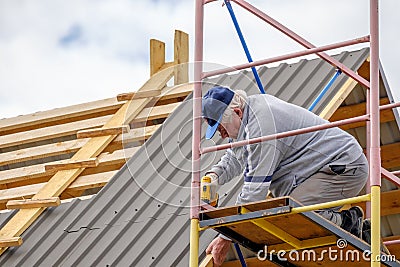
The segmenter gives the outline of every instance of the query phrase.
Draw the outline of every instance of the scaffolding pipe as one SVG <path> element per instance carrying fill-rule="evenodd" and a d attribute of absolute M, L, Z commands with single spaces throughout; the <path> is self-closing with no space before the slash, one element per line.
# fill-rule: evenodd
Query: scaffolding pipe
<path fill-rule="evenodd" d="M 315 48 L 315 46 L 283 25 L 278 22 L 260 10 L 243 0 L 231 0 L 243 8 L 269 24 L 286 35 L 300 44 L 307 48 Z M 337 67 L 341 69 L 343 73 L 344 73 L 368 88 L 370 87 L 370 83 L 365 79 L 337 60 L 330 56 L 325 53 L 317 53 L 317 55 L 325 60 L 335 67 Z"/>
<path fill-rule="evenodd" d="M 304 128 L 275 134 L 239 141 L 220 145 L 205 148 L 201 149 L 201 154 L 218 151 L 220 150 L 237 147 L 243 146 L 251 144 L 258 143 L 275 139 L 278 139 L 291 136 L 312 132 L 322 130 L 339 126 L 352 123 L 365 121 L 369 119 L 369 114 L 363 115 L 352 118 L 342 120 L 324 124 Z"/>
<path fill-rule="evenodd" d="M 262 137 L 245 140 L 233 143 L 200 149 L 201 123 L 201 81 L 203 77 L 220 74 L 220 70 L 204 74 L 202 65 L 203 55 L 203 30 L 204 4 L 212 2 L 215 0 L 196 0 L 195 53 L 195 62 L 194 71 L 195 83 L 193 97 L 193 117 L 192 164 L 191 214 L 190 267 L 197 266 L 198 262 L 199 237 L 200 183 L 200 158 L 201 154 L 228 148 L 236 147 L 309 132 L 326 129 L 356 122 L 367 121 L 367 139 L 371 141 L 367 143 L 367 154 L 369 159 L 371 194 L 360 197 L 366 200 L 371 200 L 371 249 L 372 255 L 371 266 L 380 266 L 380 207 L 381 181 L 379 119 L 379 110 L 392 108 L 400 106 L 400 102 L 379 107 L 379 9 L 378 0 L 370 0 L 370 45 L 371 49 L 370 66 L 370 82 L 330 56 L 322 52 L 321 48 L 317 48 L 307 41 L 267 15 L 243 0 L 230 0 L 247 10 L 304 46 L 309 49 L 305 53 L 315 53 L 322 58 L 364 86 L 369 88 L 367 96 L 367 115 L 360 116 L 335 122 Z M 240 69 L 259 64 L 267 64 L 266 60 L 240 65 Z M 388 174 L 389 176 L 400 174 L 399 170 Z M 400 240 L 384 242 L 388 244 Z M 332 203 L 322 203 L 326 206 L 332 204 Z M 293 209 L 299 211 L 305 208 L 300 206 L 300 210 Z M 345 199 L 343 203 L 351 199 Z M 284 55 L 279 60 L 283 60 Z"/>
<path fill-rule="evenodd" d="M 224 68 L 217 70 L 206 72 L 203 74 L 202 79 L 231 72 L 257 66 L 269 64 L 294 58 L 308 55 L 318 53 L 318 52 L 330 50 L 338 48 L 362 43 L 369 42 L 369 36 L 365 36 L 359 38 L 341 42 L 336 43 L 314 48 L 309 49 L 280 56 L 270 58 L 261 60 L 255 61 L 251 63 L 240 64 L 235 66 Z"/>
<path fill-rule="evenodd" d="M 370 122 L 371 140 L 369 152 L 370 152 L 370 173 L 371 195 L 371 250 L 372 254 L 371 259 L 371 267 L 380 266 L 380 261 L 379 257 L 380 253 L 380 244 L 381 240 L 380 227 L 381 220 L 380 207 L 381 179 L 381 175 L 380 143 L 380 134 L 379 99 L 379 7 L 378 0 L 370 0 L 370 44 L 371 48 L 370 57 L 370 84 L 371 86 L 369 92 L 370 96 L 369 100 L 370 112 Z"/>
<path fill-rule="evenodd" d="M 200 201 L 200 151 L 201 129 L 201 101 L 202 94 L 201 79 L 203 68 L 203 27 L 204 9 L 203 0 L 196 0 L 195 13 L 195 54 L 194 58 L 195 62 L 194 67 L 194 79 L 193 102 L 193 122 L 192 145 L 192 172 L 190 217 L 191 221 L 190 234 L 190 267 L 198 267 L 199 247 L 199 223 Z"/>
<path fill-rule="evenodd" d="M 200 151 L 201 154 L 203 154 L 236 147 L 243 146 L 250 144 L 262 142 L 291 136 L 331 128 L 353 123 L 365 121 L 369 122 L 369 114 L 363 115 L 351 118 L 314 126 L 290 131 L 286 132 L 269 135 L 251 139 L 219 145 L 210 147 L 202 148 Z M 400 102 L 397 103 L 387 104 L 379 107 L 379 110 L 392 109 L 390 108 L 400 107 Z"/>
<path fill-rule="evenodd" d="M 382 243 L 386 246 L 391 245 L 396 245 L 400 244 L 400 240 L 389 240 L 391 241 L 386 241 Z"/>
<path fill-rule="evenodd" d="M 400 178 L 396 176 L 392 173 L 388 171 L 384 168 L 381 168 L 381 172 L 384 177 L 385 178 L 390 181 L 392 182 L 398 186 L 400 186 Z"/>
<path fill-rule="evenodd" d="M 366 150 L 365 152 L 368 164 L 370 163 L 370 142 L 371 136 L 370 121 L 368 121 L 370 120 L 366 121 Z M 370 94 L 368 93 L 368 89 L 367 87 L 366 100 L 366 113 L 369 114 L 370 112 L 370 105 L 369 107 L 370 99 Z M 366 218 L 371 218 L 371 202 L 367 202 L 366 205 Z M 371 193 L 371 185 L 369 177 L 368 178 L 366 185 L 366 193 Z"/>
<path fill-rule="evenodd" d="M 400 171 L 395 171 L 391 173 L 394 175 L 400 175 Z"/>
<path fill-rule="evenodd" d="M 312 111 L 319 102 L 323 97 L 332 85 L 337 78 L 338 78 L 341 73 L 341 70 L 339 69 L 338 68 L 333 76 L 326 85 L 317 97 L 310 106 L 308 110 L 311 111 Z"/>
<path fill-rule="evenodd" d="M 246 43 L 244 37 L 237 20 L 232 7 L 229 0 L 224 0 L 224 2 L 232 19 L 235 28 L 239 37 L 241 43 L 244 50 L 249 63 L 253 62 L 250 52 Z M 265 92 L 262 83 L 255 67 L 252 67 L 251 69 L 257 84 L 261 93 L 265 95 Z"/>

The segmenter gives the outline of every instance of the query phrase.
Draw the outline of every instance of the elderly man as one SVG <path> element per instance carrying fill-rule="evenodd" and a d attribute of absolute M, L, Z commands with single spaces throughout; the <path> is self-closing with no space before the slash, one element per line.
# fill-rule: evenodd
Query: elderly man
<path fill-rule="evenodd" d="M 211 186 L 222 185 L 243 173 L 244 182 L 241 192 L 237 198 L 237 204 L 247 203 L 266 199 L 269 190 L 274 197 L 285 196 L 290 196 L 306 205 L 320 203 L 353 197 L 359 193 L 366 183 L 368 175 L 368 163 L 358 142 L 349 134 L 338 127 L 254 144 L 227 150 L 219 162 L 205 174 L 212 179 Z M 234 91 L 226 87 L 216 86 L 208 91 L 203 97 L 202 113 L 209 126 L 206 133 L 206 138 L 210 140 L 218 130 L 222 138 L 229 138 L 239 141 L 303 128 L 327 123 L 327 121 L 303 108 L 283 101 L 268 94 L 247 96 L 245 92 L 240 90 Z M 317 211 L 320 215 L 353 234 L 361 238 L 362 230 L 363 210 L 358 207 L 353 207 L 348 210 L 339 211 L 340 207 Z M 222 265 L 230 246 L 230 240 L 221 234 L 211 242 L 206 251 L 213 254 L 214 262 L 216 266 Z"/>

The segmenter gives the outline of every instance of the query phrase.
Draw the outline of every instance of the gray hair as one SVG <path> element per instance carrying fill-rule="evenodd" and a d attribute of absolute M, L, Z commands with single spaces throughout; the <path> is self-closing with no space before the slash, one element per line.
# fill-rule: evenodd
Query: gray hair
<path fill-rule="evenodd" d="M 241 90 L 234 90 L 235 94 L 234 94 L 233 98 L 223 114 L 221 122 L 231 122 L 232 114 L 235 111 L 232 111 L 236 108 L 240 108 L 243 111 L 247 101 L 247 94 L 245 91 Z"/>

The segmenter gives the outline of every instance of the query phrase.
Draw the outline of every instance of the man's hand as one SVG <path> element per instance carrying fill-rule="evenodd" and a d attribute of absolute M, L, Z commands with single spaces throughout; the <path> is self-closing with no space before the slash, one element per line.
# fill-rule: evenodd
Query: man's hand
<path fill-rule="evenodd" d="M 206 250 L 206 254 L 212 254 L 214 262 L 214 266 L 217 267 L 221 266 L 225 259 L 230 247 L 231 243 L 231 241 L 223 239 L 224 238 L 218 237 L 217 237 L 210 243 Z"/>

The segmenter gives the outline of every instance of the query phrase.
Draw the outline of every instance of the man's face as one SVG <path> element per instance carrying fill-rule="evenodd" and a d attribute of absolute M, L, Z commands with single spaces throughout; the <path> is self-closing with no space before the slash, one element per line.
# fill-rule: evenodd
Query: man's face
<path fill-rule="evenodd" d="M 223 119 L 217 129 L 219 131 L 221 138 L 225 138 L 229 137 L 230 138 L 237 139 L 238 134 L 241 124 L 242 114 L 243 116 L 242 110 L 238 108 L 234 108 L 236 109 L 233 109 L 230 115 L 225 119 Z"/>

